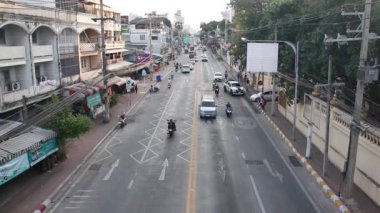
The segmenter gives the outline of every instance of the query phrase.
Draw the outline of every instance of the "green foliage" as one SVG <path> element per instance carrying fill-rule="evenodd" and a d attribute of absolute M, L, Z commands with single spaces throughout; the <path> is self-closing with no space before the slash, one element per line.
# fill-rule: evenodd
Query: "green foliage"
<path fill-rule="evenodd" d="M 333 61 L 333 81 L 339 77 L 346 83 L 346 87 L 351 90 L 355 90 L 359 60 L 360 42 L 349 42 L 349 45 L 339 46 L 335 43 L 328 50 L 323 42 L 325 34 L 336 37 L 337 33 L 346 34 L 346 28 L 347 24 L 351 25 L 350 29 L 355 29 L 361 21 L 356 16 L 341 16 L 341 10 L 343 5 L 355 4 L 355 8 L 359 11 L 364 11 L 364 1 L 348 0 L 350 1 L 338 0 L 334 1 L 318 0 L 273 0 L 269 3 L 265 5 L 259 0 L 231 0 L 231 4 L 235 11 L 233 28 L 236 29 L 233 35 L 230 51 L 233 63 L 241 63 L 244 69 L 246 57 L 246 44 L 241 41 L 241 37 L 253 40 L 273 40 L 275 37 L 275 27 L 277 24 L 277 36 L 278 40 L 282 40 L 289 41 L 293 43 L 300 42 L 300 49 L 299 72 L 302 81 L 306 82 L 312 80 L 319 83 L 327 83 L 327 77 L 328 55 L 331 54 Z M 280 44 L 279 53 L 279 58 L 280 72 L 289 75 L 294 75 L 294 54 L 291 48 L 284 44 Z M 371 22 L 370 32 L 380 33 L 380 14 L 374 11 L 380 11 L 380 4 L 373 4 Z M 371 100 L 380 101 L 378 89 L 378 81 L 367 87 L 366 92 Z M 380 39 L 374 43 L 369 43 L 369 57 L 380 58 Z M 353 6 L 345 8 L 348 11 L 353 11 Z M 356 35 L 348 35 L 348 37 L 353 37 Z M 303 89 L 301 85 L 300 91 Z M 291 97 L 290 92 L 288 97 Z"/>
<path fill-rule="evenodd" d="M 118 102 L 120 98 L 120 95 L 118 94 L 112 94 L 110 100 L 110 107 L 111 107 L 115 106 Z"/>
<path fill-rule="evenodd" d="M 64 140 L 68 138 L 72 138 L 77 137 L 82 134 L 86 132 L 90 129 L 91 125 L 91 120 L 87 117 L 83 115 L 78 115 L 76 116 L 72 114 L 71 110 L 67 109 L 65 109 L 59 113 L 47 123 L 46 127 L 53 130 L 57 133 L 59 139 Z"/>

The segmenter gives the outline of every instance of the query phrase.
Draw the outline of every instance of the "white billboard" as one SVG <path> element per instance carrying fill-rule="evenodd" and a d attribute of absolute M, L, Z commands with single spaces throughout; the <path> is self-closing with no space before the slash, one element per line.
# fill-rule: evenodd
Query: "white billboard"
<path fill-rule="evenodd" d="M 278 43 L 248 43 L 247 48 L 247 72 L 253 73 L 264 72 L 277 72 L 278 64 Z"/>

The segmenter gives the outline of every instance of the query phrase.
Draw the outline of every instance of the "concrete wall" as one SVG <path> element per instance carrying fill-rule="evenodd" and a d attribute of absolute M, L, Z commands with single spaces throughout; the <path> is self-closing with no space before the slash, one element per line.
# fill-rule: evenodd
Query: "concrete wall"
<path fill-rule="evenodd" d="M 380 132 L 369 126 L 368 130 L 362 133 L 359 138 L 356 168 L 354 180 L 355 184 L 359 186 L 365 193 L 379 205 L 380 205 L 380 143 Z M 330 125 L 330 130 L 329 135 L 330 139 L 329 150 L 329 161 L 342 171 L 347 157 L 349 141 L 350 125 L 352 119 L 351 115 L 344 112 L 338 108 L 331 108 Z M 324 152 L 326 124 L 327 123 L 325 107 L 326 103 L 316 98 L 315 97 L 314 102 L 320 104 L 320 108 L 316 106 L 312 109 L 314 117 L 313 122 L 318 125 L 313 125 L 312 143 L 322 152 Z M 307 119 L 304 117 L 305 109 L 308 110 L 304 104 L 298 104 L 297 113 L 297 119 L 296 126 L 306 137 L 307 129 Z M 287 118 L 291 123 L 293 120 L 293 105 L 284 107 L 280 105 L 278 105 L 279 112 Z"/>

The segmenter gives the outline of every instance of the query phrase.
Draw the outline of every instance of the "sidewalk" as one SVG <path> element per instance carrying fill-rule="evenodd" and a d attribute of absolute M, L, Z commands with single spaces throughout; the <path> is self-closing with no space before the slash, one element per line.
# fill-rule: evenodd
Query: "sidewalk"
<path fill-rule="evenodd" d="M 340 185 L 342 181 L 342 176 L 340 171 L 333 164 L 329 163 L 327 167 L 327 176 L 322 176 L 323 160 L 323 153 L 318 150 L 314 145 L 312 145 L 311 154 L 311 158 L 306 160 L 323 179 L 327 184 L 333 190 L 335 194 L 339 196 L 340 189 Z M 354 199 L 357 204 L 358 209 L 354 209 L 350 208 L 351 212 L 364 213 L 369 213 L 380 212 L 380 207 L 374 202 L 358 187 L 354 184 L 353 195 Z M 292 123 L 289 121 L 281 114 L 277 111 L 272 117 L 271 114 L 271 102 L 268 102 L 265 109 L 266 113 L 270 118 L 289 140 L 292 138 Z M 296 130 L 295 139 L 297 140 L 291 142 L 298 152 L 303 156 L 305 156 L 307 138 L 298 130 L 298 129 Z M 247 88 L 247 97 L 250 97 L 256 90 L 255 86 L 250 85 L 245 84 L 247 83 L 241 81 L 242 85 Z M 229 74 L 237 79 L 237 70 Z M 250 82 L 252 82 L 252 78 L 249 74 Z"/>
<path fill-rule="evenodd" d="M 53 169 L 45 173 L 41 173 L 32 168 L 15 179 L 0 188 L 0 212 L 7 212 L 18 213 L 33 212 L 37 207 L 41 203 L 59 187 L 59 186 L 78 166 L 84 159 L 85 157 L 116 124 L 119 116 L 122 112 L 126 112 L 140 100 L 145 96 L 146 92 L 149 88 L 151 81 L 147 79 L 145 88 L 142 82 L 138 84 L 139 88 L 138 93 L 126 94 L 122 95 L 117 105 L 111 108 L 110 118 L 110 122 L 106 124 L 102 123 L 102 119 L 98 119 L 94 122 L 94 126 L 86 133 L 78 138 L 70 140 L 67 150 L 67 159 L 55 165 Z M 172 66 L 172 64 L 164 67 L 158 72 L 153 73 L 155 74 L 160 73 L 164 75 L 168 73 L 168 68 Z"/>

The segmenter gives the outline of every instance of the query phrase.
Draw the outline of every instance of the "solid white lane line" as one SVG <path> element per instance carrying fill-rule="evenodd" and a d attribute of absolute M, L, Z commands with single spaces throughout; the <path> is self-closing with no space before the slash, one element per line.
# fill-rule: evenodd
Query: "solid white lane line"
<path fill-rule="evenodd" d="M 129 184 L 128 187 L 128 189 L 131 189 L 132 185 L 133 187 L 134 180 L 132 179 Z"/>
<path fill-rule="evenodd" d="M 263 202 L 262 201 L 261 197 L 257 188 L 256 184 L 252 175 L 250 175 L 250 179 L 254 190 L 255 196 L 256 194 L 257 200 L 258 202 L 262 213 L 265 213 L 266 212 L 264 206 Z"/>
<path fill-rule="evenodd" d="M 75 195 L 71 197 L 78 198 L 88 198 L 92 196 L 86 195 Z"/>
<path fill-rule="evenodd" d="M 244 160 L 246 159 L 245 153 L 243 152 L 242 151 L 241 155 Z"/>
<path fill-rule="evenodd" d="M 251 114 L 251 115 L 256 121 L 260 127 L 263 131 L 266 136 L 269 140 L 272 145 L 290 172 L 301 189 L 304 193 L 309 201 L 316 211 L 316 212 L 320 213 L 321 211 L 320 207 L 318 206 L 304 186 L 292 168 L 292 167 L 289 163 L 285 158 L 283 154 L 276 145 L 276 144 L 273 139 L 268 132 L 259 121 L 248 102 L 242 99 L 242 101 L 245 106 Z"/>

